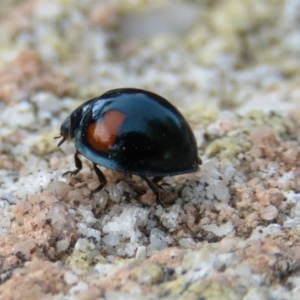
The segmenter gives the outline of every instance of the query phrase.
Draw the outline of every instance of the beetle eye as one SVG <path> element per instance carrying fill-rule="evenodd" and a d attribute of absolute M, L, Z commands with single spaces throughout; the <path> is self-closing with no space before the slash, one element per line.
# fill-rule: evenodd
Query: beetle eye
<path fill-rule="evenodd" d="M 65 136 L 58 136 L 53 138 L 56 139 L 63 137 L 62 138 L 59 142 L 57 146 L 59 147 L 60 146 L 66 141 L 67 137 Z"/>

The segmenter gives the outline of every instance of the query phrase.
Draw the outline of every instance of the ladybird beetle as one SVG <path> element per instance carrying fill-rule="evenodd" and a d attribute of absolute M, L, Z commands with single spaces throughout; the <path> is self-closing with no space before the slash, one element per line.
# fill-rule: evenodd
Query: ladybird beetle
<path fill-rule="evenodd" d="M 108 91 L 100 96 L 86 102 L 73 111 L 69 117 L 62 124 L 60 130 L 60 136 L 55 138 L 62 138 L 58 145 L 59 147 L 66 139 L 74 139 L 76 150 L 74 157 L 76 169 L 65 173 L 62 175 L 76 175 L 82 168 L 82 163 L 78 155 L 82 155 L 93 163 L 93 168 L 100 183 L 98 187 L 91 192 L 90 197 L 95 193 L 100 191 L 107 183 L 106 178 L 97 165 L 121 172 L 140 176 L 149 186 L 156 196 L 156 201 L 162 205 L 159 194 L 160 187 L 157 183 L 165 177 L 197 171 L 202 162 L 198 155 L 196 140 L 190 126 L 180 112 L 164 98 L 152 92 L 133 88 L 121 88 Z"/>

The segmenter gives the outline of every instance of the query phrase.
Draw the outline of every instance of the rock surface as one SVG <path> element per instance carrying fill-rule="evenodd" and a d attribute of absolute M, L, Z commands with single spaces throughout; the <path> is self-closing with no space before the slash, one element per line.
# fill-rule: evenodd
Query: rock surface
<path fill-rule="evenodd" d="M 87 1 L 3 0 L 0 7 L 0 177 L 0 299 L 231 299 L 267 299 L 300 300 L 300 169 L 300 72 L 300 2 L 293 0 L 158 1 Z M 91 163 L 84 159 L 84 169 L 72 178 L 61 177 L 63 173 L 74 168 L 74 146 L 69 142 L 58 148 L 53 138 L 58 135 L 61 122 L 81 103 L 110 89 L 129 86 L 151 90 L 167 98 L 183 112 L 194 130 L 203 164 L 200 172 L 163 179 L 165 208 L 157 205 L 151 191 L 139 177 L 125 175 L 102 168 L 108 182 L 107 186 L 90 201 L 88 193 L 98 185 Z"/>

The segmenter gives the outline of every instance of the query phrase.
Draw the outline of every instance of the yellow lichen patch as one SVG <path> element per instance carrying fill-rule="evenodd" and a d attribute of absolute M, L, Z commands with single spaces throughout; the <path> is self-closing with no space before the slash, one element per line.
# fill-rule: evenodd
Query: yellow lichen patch
<path fill-rule="evenodd" d="M 209 157 L 216 156 L 223 162 L 236 162 L 240 153 L 242 154 L 249 151 L 254 142 L 254 136 L 260 135 L 267 130 L 270 134 L 274 134 L 273 141 L 274 139 L 273 146 L 274 147 L 276 140 L 289 135 L 292 126 L 289 120 L 278 114 L 272 113 L 268 114 L 261 111 L 252 111 L 240 118 L 240 122 L 238 130 L 235 130 L 220 138 L 211 137 L 212 141 L 208 145 L 205 151 Z"/>
<path fill-rule="evenodd" d="M 162 291 L 163 294 L 172 295 L 172 298 L 176 299 L 179 295 L 181 295 L 184 290 L 186 286 L 185 280 L 184 276 L 179 276 L 175 280 L 161 284 L 160 287 Z"/>
<path fill-rule="evenodd" d="M 35 142 L 32 146 L 31 149 L 32 153 L 42 156 L 53 152 L 55 151 L 59 151 L 60 148 L 57 147 L 57 141 L 55 140 L 54 139 L 55 136 L 59 136 L 59 129 L 55 129 L 55 128 L 50 131 L 46 133 L 41 135 Z"/>
<path fill-rule="evenodd" d="M 217 106 L 205 103 L 200 103 L 191 106 L 182 110 L 182 111 L 184 115 L 190 123 L 208 125 L 212 123 L 216 120 L 219 113 L 219 108 L 218 110 Z"/>
<path fill-rule="evenodd" d="M 130 0 L 125 0 L 127 1 L 121 1 L 119 5 L 119 9 L 124 13 L 130 12 L 130 13 L 134 12 L 136 13 L 140 13 L 145 11 L 154 6 L 158 7 L 161 6 L 168 5 L 168 1 L 166 0 L 159 1 L 147 0 L 138 1 L 138 2 Z"/>
<path fill-rule="evenodd" d="M 138 267 L 134 269 L 130 278 L 142 284 L 156 284 L 162 282 L 164 276 L 162 268 L 154 264 L 149 263 Z"/>
<path fill-rule="evenodd" d="M 217 300 L 221 299 L 228 300 L 237 300 L 241 298 L 234 292 L 234 290 L 225 284 L 224 285 L 212 282 L 208 280 L 204 279 L 196 282 L 191 285 L 178 299 L 184 300 L 185 299 L 195 300 L 203 298 L 204 299 Z"/>
<path fill-rule="evenodd" d="M 262 111 L 258 110 L 253 110 L 246 114 L 241 120 L 241 128 L 248 132 L 249 132 L 255 127 L 265 126 L 267 125 L 271 127 L 277 137 L 278 136 L 287 135 L 292 127 L 292 122 L 283 116 L 276 113 L 270 113 L 268 114 Z"/>
<path fill-rule="evenodd" d="M 223 162 L 221 163 L 229 162 L 233 162 L 237 161 L 237 158 L 238 154 L 243 153 L 249 150 L 251 146 L 251 144 L 249 140 L 249 137 L 244 133 L 238 133 L 240 134 L 230 137 L 226 136 L 215 140 L 209 144 L 205 151 L 208 156 L 216 156 Z"/>
<path fill-rule="evenodd" d="M 80 246 L 75 247 L 74 251 L 73 252 L 68 258 L 66 262 L 66 263 L 71 269 L 78 270 L 86 271 L 88 270 L 96 264 L 99 263 L 105 263 L 106 259 L 102 256 L 99 250 L 95 246 L 95 244 L 85 239 L 82 239 L 77 242 L 78 246 L 80 243 Z"/>

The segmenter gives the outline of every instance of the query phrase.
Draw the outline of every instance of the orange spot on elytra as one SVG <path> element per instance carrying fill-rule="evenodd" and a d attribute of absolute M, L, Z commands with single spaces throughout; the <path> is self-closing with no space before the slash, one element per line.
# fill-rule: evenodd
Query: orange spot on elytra
<path fill-rule="evenodd" d="M 94 149 L 101 152 L 107 152 L 114 143 L 116 139 L 118 132 L 124 121 L 126 117 L 126 115 L 118 111 L 112 110 L 107 112 L 106 112 L 101 122 L 97 123 L 93 123 L 89 125 L 87 132 L 87 141 L 90 146 Z"/>

